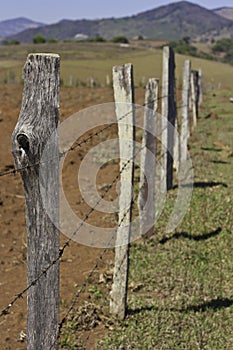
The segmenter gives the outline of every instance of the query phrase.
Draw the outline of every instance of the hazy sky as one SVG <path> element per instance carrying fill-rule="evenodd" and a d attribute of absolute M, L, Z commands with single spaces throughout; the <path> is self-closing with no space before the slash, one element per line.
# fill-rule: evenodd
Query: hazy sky
<path fill-rule="evenodd" d="M 140 12 L 178 1 L 164 0 L 119 0 L 115 1 L 107 0 L 2 0 L 0 7 L 0 20 L 9 19 L 19 17 L 27 17 L 33 20 L 48 23 L 53 23 L 63 19 L 79 19 L 86 18 L 88 19 L 108 17 L 120 17 L 139 13 Z M 210 9 L 226 6 L 233 7 L 233 0 L 192 0 L 191 2 L 198 4 Z"/>

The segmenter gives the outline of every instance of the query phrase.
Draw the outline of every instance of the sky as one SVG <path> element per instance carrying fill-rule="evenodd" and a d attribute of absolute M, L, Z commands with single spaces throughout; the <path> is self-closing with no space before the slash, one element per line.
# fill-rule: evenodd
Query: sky
<path fill-rule="evenodd" d="M 26 17 L 39 22 L 48 23 L 55 23 L 63 19 L 90 19 L 116 17 L 121 17 L 135 14 L 177 1 L 167 0 L 119 0 L 115 1 L 107 0 L 2 0 L 0 7 L 0 21 L 20 17 Z M 233 7 L 233 0 L 191 0 L 189 1 L 200 5 L 209 9 L 224 7 Z"/>

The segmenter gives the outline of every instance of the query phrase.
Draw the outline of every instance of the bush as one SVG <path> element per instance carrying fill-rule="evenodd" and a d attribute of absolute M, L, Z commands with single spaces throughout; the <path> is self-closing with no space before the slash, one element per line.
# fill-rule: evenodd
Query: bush
<path fill-rule="evenodd" d="M 205 59 L 209 60 L 213 60 L 214 58 L 213 56 L 207 53 L 200 51 L 198 51 L 196 47 L 188 43 L 189 41 L 189 37 L 185 37 L 181 40 L 175 40 L 170 42 L 169 45 L 173 48 L 175 52 L 180 54 L 185 55 L 202 58 Z"/>
<path fill-rule="evenodd" d="M 111 40 L 111 41 L 115 43 L 129 43 L 128 39 L 124 36 L 117 36 L 115 37 Z"/>
<path fill-rule="evenodd" d="M 213 45 L 212 50 L 214 53 L 229 52 L 233 49 L 233 39 L 229 38 L 223 38 L 221 39 L 220 39 Z"/>
<path fill-rule="evenodd" d="M 212 52 L 216 54 L 223 54 L 221 59 L 223 62 L 232 64 L 233 62 L 233 38 L 224 38 L 220 39 L 214 44 L 212 48 Z"/>
<path fill-rule="evenodd" d="M 39 34 L 35 36 L 34 35 L 33 42 L 35 44 L 46 43 L 46 39 L 43 35 Z"/>
<path fill-rule="evenodd" d="M 197 49 L 196 47 L 191 45 L 188 43 L 189 37 L 185 37 L 183 40 L 179 40 L 171 41 L 169 44 L 174 50 L 177 53 L 185 55 L 197 56 Z"/>
<path fill-rule="evenodd" d="M 3 43 L 3 45 L 19 45 L 20 43 L 20 42 L 16 40 L 12 40 L 8 41 L 9 40 L 4 40 Z"/>
<path fill-rule="evenodd" d="M 106 42 L 106 40 L 101 36 L 96 36 L 96 37 L 88 39 L 89 42 Z"/>
<path fill-rule="evenodd" d="M 55 40 L 57 39 L 51 38 L 46 41 L 49 43 L 56 43 L 59 41 Z"/>

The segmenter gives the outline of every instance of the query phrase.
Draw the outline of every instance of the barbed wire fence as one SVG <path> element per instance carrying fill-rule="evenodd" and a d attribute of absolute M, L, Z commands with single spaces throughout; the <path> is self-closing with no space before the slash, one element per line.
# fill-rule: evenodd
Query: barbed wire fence
<path fill-rule="evenodd" d="M 95 137 L 99 136 L 104 132 L 108 130 L 117 125 L 117 122 L 108 125 L 93 133 L 92 133 L 86 137 L 81 141 L 72 146 L 68 149 L 67 150 L 60 153 L 60 158 L 64 158 L 71 152 L 75 151 L 80 148 L 81 148 L 82 145 L 86 145 L 91 140 L 95 139 Z M 28 165 L 24 167 L 18 168 L 17 168 L 13 165 L 10 167 L 14 168 L 9 170 L 4 171 L 0 171 L 0 177 L 4 177 L 6 176 L 20 174 L 20 172 L 29 168 L 32 167 L 38 166 L 42 164 L 42 162 L 37 162 L 32 165 Z M 169 97 L 171 95 L 167 95 L 165 96 L 161 96 L 151 102 L 158 102 Z M 149 106 L 145 103 L 139 106 L 135 106 L 134 110 L 147 108 Z M 181 104 L 177 106 L 177 110 L 180 110 L 185 107 L 190 107 L 190 104 Z M 132 113 L 133 110 L 122 116 L 122 117 L 119 121 L 123 120 L 128 114 Z M 3 166 L 2 168 L 8 168 L 8 164 L 7 166 Z M 180 91 L 184 91 L 182 90 L 180 89 Z"/>
<path fill-rule="evenodd" d="M 7 314 L 9 309 L 14 305 L 16 301 L 22 297 L 33 285 L 35 285 L 42 275 L 46 275 L 46 273 L 62 256 L 66 248 L 72 240 L 70 237 L 64 244 L 62 248 L 60 248 L 59 255 L 58 259 L 54 260 L 45 270 L 41 271 L 41 273 L 38 277 L 38 279 L 34 280 L 29 286 L 17 294 L 17 297 L 12 300 L 6 308 L 1 311 L 0 317 Z M 103 128 L 99 131 L 92 134 L 66 151 L 61 153 L 61 157 L 65 157 L 69 153 L 74 151 L 91 140 L 98 136 L 103 132 L 116 125 L 117 124 L 113 123 Z M 28 165 L 19 169 L 15 168 L 11 170 L 7 171 L 0 172 L 0 177 L 19 174 L 23 170 L 33 167 L 41 165 L 43 163 L 39 162 L 32 165 Z M 104 190 L 105 194 L 101 196 L 101 199 L 104 199 L 106 195 L 114 185 L 120 178 L 121 172 L 114 178 L 112 183 L 107 186 Z M 91 208 L 89 212 L 87 213 L 83 219 L 84 223 L 87 220 L 96 207 L 101 201 L 97 201 L 95 206 Z M 74 232 L 73 236 L 75 236 L 79 229 L 79 228 Z M 140 107 L 135 108 L 145 108 L 146 106 L 145 104 Z M 167 96 L 161 97 L 158 99 L 167 98 Z M 128 114 L 122 117 L 122 119 L 127 116 L 130 112 Z M 128 162 L 124 164 L 128 165 Z M 181 106 L 177 108 L 182 108 Z M 124 167 L 123 170 L 124 172 Z"/>
<path fill-rule="evenodd" d="M 18 300 L 22 299 L 25 294 L 40 281 L 41 277 L 46 277 L 48 271 L 60 261 L 65 251 L 73 239 L 82 228 L 85 222 L 87 222 L 102 200 L 104 200 L 109 192 L 116 184 L 120 179 L 122 174 L 128 166 L 130 162 L 134 161 L 135 157 L 142 151 L 143 147 L 142 146 L 132 158 L 127 160 L 122 166 L 121 170 L 114 178 L 111 183 L 104 188 L 104 192 L 96 203 L 85 215 L 80 224 L 69 239 L 64 242 L 63 246 L 59 249 L 59 253 L 56 259 L 52 260 L 50 264 L 40 272 L 36 278 L 25 288 L 14 296 L 8 304 L 0 313 L 0 318 L 10 314 L 10 309 L 15 305 Z M 116 233 L 119 228 L 128 214 L 131 207 L 129 207 L 126 211 L 118 224 L 108 242 L 106 242 L 106 246 L 98 257 L 92 268 L 85 279 L 82 283 L 78 291 L 75 295 L 63 318 L 59 323 L 56 338 L 57 341 L 61 334 L 62 329 L 69 316 L 74 309 L 80 296 L 85 290 L 88 284 L 88 282 L 98 268 L 99 264 L 103 259 L 110 247 Z M 98 137 L 106 131 L 117 125 L 117 121 L 107 125 L 92 133 L 91 133 L 79 142 L 77 142 L 66 150 L 60 153 L 60 158 L 65 158 L 69 153 L 77 150 L 90 141 Z M 36 162 L 36 163 L 28 165 L 24 167 L 11 169 L 9 170 L 0 172 L 0 177 L 3 177 L 20 173 L 24 170 L 33 167 L 41 166 L 41 162 Z M 137 106 L 127 113 L 118 119 L 118 123 L 122 121 L 136 109 L 144 109 L 149 106 L 145 103 L 141 106 Z M 115 277 L 119 274 L 121 269 L 121 265 L 126 256 L 124 255 L 118 267 L 117 271 L 115 271 Z M 159 100 L 166 99 L 171 95 L 157 97 L 153 102 L 158 103 Z M 185 107 L 189 108 L 190 104 L 181 103 L 181 105 L 177 106 L 177 110 Z M 133 198 L 131 201 L 131 206 L 136 203 Z M 54 343 L 51 349 L 55 349 L 56 343 Z M 90 335 L 87 335 L 86 341 L 88 340 Z"/>

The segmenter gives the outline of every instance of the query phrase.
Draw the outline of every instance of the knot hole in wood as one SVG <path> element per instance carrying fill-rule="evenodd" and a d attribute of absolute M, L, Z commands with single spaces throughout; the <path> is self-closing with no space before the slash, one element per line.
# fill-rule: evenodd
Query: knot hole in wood
<path fill-rule="evenodd" d="M 18 136 L 17 134 L 17 139 L 19 146 L 19 148 L 23 149 L 26 154 L 28 154 L 29 150 L 29 141 L 28 137 L 24 134 L 19 134 Z"/>

